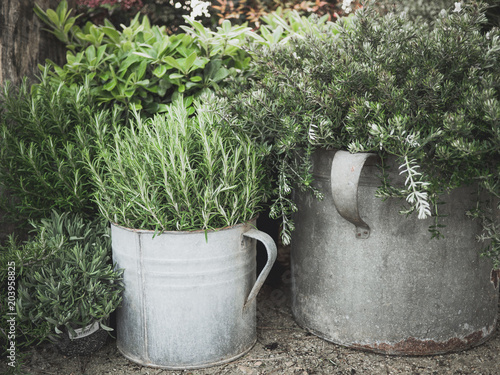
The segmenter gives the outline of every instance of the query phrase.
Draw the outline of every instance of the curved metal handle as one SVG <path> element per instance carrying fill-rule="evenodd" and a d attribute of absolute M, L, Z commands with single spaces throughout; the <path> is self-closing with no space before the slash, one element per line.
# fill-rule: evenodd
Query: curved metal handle
<path fill-rule="evenodd" d="M 357 193 L 361 171 L 367 159 L 378 156 L 372 153 L 358 153 L 352 154 L 346 151 L 337 151 L 334 156 L 332 163 L 331 174 L 331 183 L 332 195 L 334 203 L 338 212 L 342 217 L 356 226 L 356 238 L 361 239 L 365 239 L 369 237 L 370 233 L 370 228 L 367 223 L 362 220 L 359 214 L 358 201 Z"/>
<path fill-rule="evenodd" d="M 253 287 L 248 296 L 243 308 L 247 307 L 256 297 L 270 272 L 273 265 L 276 259 L 277 255 L 277 247 L 273 239 L 267 234 L 263 232 L 256 229 L 251 229 L 243 234 L 244 236 L 258 240 L 263 243 L 267 251 L 268 258 L 267 262 L 265 266 L 262 270 Z"/>

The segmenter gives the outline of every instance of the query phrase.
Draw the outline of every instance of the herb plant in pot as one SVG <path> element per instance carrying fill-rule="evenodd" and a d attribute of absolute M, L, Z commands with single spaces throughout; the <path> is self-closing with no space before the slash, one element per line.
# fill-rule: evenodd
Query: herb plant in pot
<path fill-rule="evenodd" d="M 30 220 L 39 220 L 50 215 L 52 210 L 74 212 L 88 218 L 95 216 L 97 211 L 95 204 L 91 200 L 91 190 L 82 155 L 84 149 L 93 155 L 92 146 L 97 135 L 92 133 L 89 125 L 96 117 L 111 119 L 110 113 L 97 108 L 96 99 L 87 81 L 81 86 L 74 85 L 70 86 L 52 77 L 49 68 L 45 67 L 36 83 L 31 85 L 26 78 L 19 86 L 6 82 L 0 94 L 0 189 L 9 195 L 0 195 L 0 205 L 7 215 L 5 221 L 18 224 L 19 229 Z"/>
<path fill-rule="evenodd" d="M 18 284 L 18 294 L 17 309 L 20 320 L 28 322 L 38 334 L 37 341 L 41 342 L 48 338 L 52 340 L 61 352 L 66 355 L 88 355 L 98 350 L 105 342 L 112 328 L 107 326 L 110 314 L 117 308 L 121 301 L 122 286 L 122 271 L 114 269 L 110 261 L 110 242 L 109 228 L 103 220 L 99 219 L 93 222 L 86 220 L 75 214 L 52 212 L 51 217 L 35 225 L 36 236 L 17 247 L 13 241 L 8 249 L 10 258 L 29 272 L 24 273 Z M 38 254 L 25 264 L 24 253 Z"/>
<path fill-rule="evenodd" d="M 265 150 L 254 146 L 247 137 L 238 135 L 210 109 L 210 104 L 196 103 L 196 116 L 180 98 L 172 104 L 164 115 L 142 120 L 137 112 L 130 129 L 115 129 L 113 141 L 99 145 L 99 158 L 89 162 L 97 192 L 96 199 L 103 215 L 111 222 L 113 258 L 124 271 L 125 288 L 123 306 L 117 311 L 117 346 L 125 357 L 142 365 L 173 369 L 206 367 L 229 361 L 246 353 L 256 341 L 256 296 L 276 258 L 276 246 L 270 237 L 255 228 L 255 220 L 268 190 L 262 163 Z M 256 281 L 256 240 L 263 242 L 268 252 L 268 262 Z"/>
<path fill-rule="evenodd" d="M 492 268 L 499 265 L 498 207 L 492 203 L 492 196 L 499 196 L 500 156 L 499 122 L 500 41 L 497 29 L 482 34 L 481 27 L 486 20 L 481 5 L 463 5 L 444 12 L 431 24 L 410 21 L 404 14 L 380 16 L 368 6 L 346 22 L 339 21 L 323 38 L 312 36 L 292 41 L 286 46 L 263 51 L 258 60 L 260 77 L 253 88 L 228 101 L 236 126 L 245 129 L 257 142 L 269 145 L 272 149 L 274 174 L 279 186 L 274 202 L 274 214 L 284 216 L 283 239 L 291 241 L 293 310 L 296 320 L 315 334 L 339 344 L 391 354 L 432 354 L 458 350 L 482 343 L 494 333 L 497 317 L 498 283 Z M 319 200 L 302 190 L 310 190 L 323 199 Z M 297 211 L 293 224 L 290 213 Z M 293 185 L 294 197 L 289 199 Z M 486 252 L 494 259 L 482 256 Z"/>

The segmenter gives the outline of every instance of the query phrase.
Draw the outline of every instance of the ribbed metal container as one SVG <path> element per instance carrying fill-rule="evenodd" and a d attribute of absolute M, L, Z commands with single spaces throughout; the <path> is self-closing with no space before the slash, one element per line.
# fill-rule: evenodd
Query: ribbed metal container
<path fill-rule="evenodd" d="M 113 258 L 119 268 L 124 268 L 125 291 L 122 305 L 117 312 L 117 346 L 121 353 L 129 359 L 142 365 L 170 369 L 186 369 L 206 367 L 228 362 L 246 353 L 256 343 L 256 296 L 276 258 L 276 246 L 268 235 L 255 229 L 253 222 L 215 231 L 177 232 L 165 232 L 155 236 L 153 231 L 135 230 L 115 225 L 111 227 Z M 256 282 L 256 239 L 265 243 L 268 254 L 268 261 Z"/>
<path fill-rule="evenodd" d="M 295 192 L 295 201 L 298 206 L 291 248 L 293 313 L 298 323 L 320 337 L 341 345 L 388 354 L 419 355 L 443 353 L 465 349 L 483 342 L 494 333 L 497 319 L 498 287 L 498 274 L 492 270 L 491 261 L 479 256 L 484 245 L 475 240 L 481 229 L 480 223 L 465 217 L 465 210 L 474 207 L 477 196 L 474 188 L 457 189 L 443 197 L 445 204 L 440 205 L 440 214 L 445 215 L 439 222 L 447 226 L 441 229 L 444 239 L 432 239 L 428 229 L 434 219 L 419 220 L 414 214 L 408 217 L 399 214 L 402 201 L 391 198 L 384 201 L 375 197 L 375 191 L 380 184 L 375 160 L 369 155 L 330 151 L 317 151 L 313 156 L 315 185 L 325 196 L 321 202 L 309 194 Z M 397 182 L 399 173 L 398 166 L 392 165 L 393 175 Z"/>

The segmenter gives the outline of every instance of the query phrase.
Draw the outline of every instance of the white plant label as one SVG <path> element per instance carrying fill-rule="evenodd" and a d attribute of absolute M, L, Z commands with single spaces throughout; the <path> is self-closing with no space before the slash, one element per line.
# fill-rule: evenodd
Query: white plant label
<path fill-rule="evenodd" d="M 68 331 L 69 338 L 73 340 L 74 339 L 79 339 L 90 335 L 98 330 L 100 326 L 98 321 L 94 322 L 94 323 L 82 328 L 73 330 L 76 333 L 72 334 L 72 333 Z"/>

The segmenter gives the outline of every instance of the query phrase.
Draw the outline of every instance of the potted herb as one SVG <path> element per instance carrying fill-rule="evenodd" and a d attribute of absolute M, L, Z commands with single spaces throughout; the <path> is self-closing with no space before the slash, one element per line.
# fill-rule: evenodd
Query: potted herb
<path fill-rule="evenodd" d="M 39 79 L 33 85 L 25 79 L 18 87 L 8 82 L 3 85 L 0 99 L 0 187 L 4 193 L 0 200 L 0 207 L 10 215 L 4 219 L 18 224 L 50 216 L 51 210 L 70 211 L 88 217 L 95 216 L 97 209 L 92 201 L 88 174 L 84 167 L 82 154 L 85 149 L 92 155 L 92 145 L 96 136 L 91 131 L 90 124 L 96 117 L 103 121 L 110 113 L 96 110 L 95 99 L 88 84 L 70 86 L 52 78 L 49 73 L 49 69 L 45 68 Z"/>
<path fill-rule="evenodd" d="M 255 141 L 271 148 L 271 174 L 277 183 L 271 214 L 283 217 L 283 240 L 291 243 L 294 314 L 299 323 L 326 339 L 345 345 L 394 354 L 429 354 L 462 349 L 481 343 L 494 332 L 497 310 L 498 286 L 491 268 L 499 265 L 498 206 L 491 203 L 491 196 L 499 196 L 499 116 L 500 40 L 497 28 L 483 34 L 482 26 L 486 21 L 482 6 L 459 3 L 449 11 L 443 10 L 432 24 L 411 20 L 404 14 L 388 14 L 382 17 L 368 6 L 346 22 L 341 20 L 323 37 L 309 36 L 262 52 L 257 61 L 260 76 L 251 89 L 228 101 L 228 111 L 234 125 L 251 134 Z M 494 261 L 479 256 L 482 251 L 491 254 Z M 318 200 L 302 190 L 313 192 L 324 200 Z M 476 242 L 476 236 L 482 236 L 484 243 Z M 293 212 L 297 212 L 294 231 Z"/>
<path fill-rule="evenodd" d="M 37 330 L 40 342 L 48 338 L 54 341 L 61 352 L 67 355 L 86 355 L 96 351 L 104 344 L 111 328 L 107 326 L 109 317 L 121 302 L 121 295 L 123 288 L 121 270 L 115 270 L 110 260 L 110 244 L 109 227 L 101 220 L 90 222 L 75 214 L 53 212 L 50 218 L 35 225 L 36 236 L 18 247 L 13 246 L 9 249 L 10 257 L 25 269 L 29 269 L 18 282 L 17 312 L 20 321 L 26 321 Z M 23 256 L 26 252 L 33 254 L 34 247 L 38 256 L 27 262 Z"/>
<path fill-rule="evenodd" d="M 229 361 L 246 353 L 256 341 L 256 296 L 276 258 L 276 246 L 269 236 L 255 229 L 255 219 L 267 194 L 267 184 L 262 163 L 266 150 L 255 146 L 246 136 L 234 133 L 230 126 L 217 116 L 209 103 L 196 102 L 194 107 L 180 99 L 167 108 L 167 113 L 143 120 L 137 112 L 130 128 L 113 129 L 113 139 L 99 144 L 99 154 L 96 160 L 87 159 L 96 189 L 96 200 L 102 214 L 111 222 L 113 258 L 124 271 L 125 290 L 123 304 L 117 313 L 117 346 L 124 356 L 142 365 L 173 369 L 205 367 Z M 268 253 L 268 261 L 256 282 L 255 277 L 256 239 L 264 243 Z M 106 133 L 106 124 L 100 124 L 100 132 Z"/>

